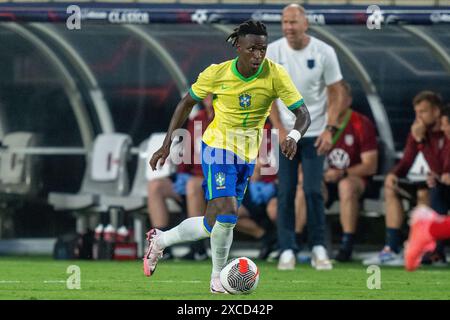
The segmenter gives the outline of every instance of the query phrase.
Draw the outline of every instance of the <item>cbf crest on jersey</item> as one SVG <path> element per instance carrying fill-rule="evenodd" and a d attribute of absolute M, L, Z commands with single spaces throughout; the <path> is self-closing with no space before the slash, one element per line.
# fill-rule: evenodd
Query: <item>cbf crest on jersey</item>
<path fill-rule="evenodd" d="M 219 172 L 215 174 L 215 180 L 217 187 L 217 189 L 224 189 L 225 187 L 225 174 L 223 172 Z"/>
<path fill-rule="evenodd" d="M 247 93 L 242 93 L 239 97 L 239 105 L 243 108 L 249 108 L 251 105 L 251 95 Z"/>

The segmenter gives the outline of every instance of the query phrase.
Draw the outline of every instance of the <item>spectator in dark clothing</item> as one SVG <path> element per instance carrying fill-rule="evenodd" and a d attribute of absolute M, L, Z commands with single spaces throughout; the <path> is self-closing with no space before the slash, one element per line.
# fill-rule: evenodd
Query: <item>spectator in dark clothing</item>
<path fill-rule="evenodd" d="M 403 156 L 399 163 L 394 167 L 386 177 L 384 187 L 385 202 L 386 208 L 386 243 L 384 248 L 376 257 L 368 259 L 362 263 L 367 264 L 403 265 L 403 257 L 399 255 L 401 248 L 401 234 L 400 230 L 403 223 L 404 215 L 404 210 L 402 206 L 398 179 L 406 176 L 419 152 L 421 151 L 431 171 L 440 174 L 442 171 L 442 160 L 440 159 L 444 145 L 444 137 L 443 133 L 440 129 L 440 114 L 442 107 L 442 100 L 439 94 L 429 91 L 422 91 L 415 96 L 413 100 L 413 104 L 416 117 L 407 140 Z M 437 204 L 431 202 L 431 207 L 435 207 Z"/>
<path fill-rule="evenodd" d="M 338 198 L 340 207 L 340 220 L 343 231 L 339 252 L 335 259 L 341 262 L 345 262 L 351 259 L 359 209 L 359 201 L 365 190 L 369 178 L 377 172 L 378 150 L 375 126 L 367 117 L 351 109 L 352 101 L 351 87 L 348 83 L 342 82 L 345 89 L 345 108 L 338 117 L 339 128 L 338 132 L 333 136 L 333 146 L 327 156 L 327 160 L 328 168 L 325 172 L 324 177 L 328 190 L 328 199 L 327 203 L 331 203 Z"/>

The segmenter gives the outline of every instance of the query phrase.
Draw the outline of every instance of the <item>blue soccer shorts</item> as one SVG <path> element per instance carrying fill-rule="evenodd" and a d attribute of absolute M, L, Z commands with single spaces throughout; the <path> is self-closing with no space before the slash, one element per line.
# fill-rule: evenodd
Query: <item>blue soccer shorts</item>
<path fill-rule="evenodd" d="M 243 199 L 250 178 L 253 173 L 255 166 L 255 162 L 246 162 L 240 158 L 234 153 L 227 150 L 211 147 L 202 142 L 202 167 L 204 176 L 203 187 L 205 198 L 208 201 L 216 198 L 225 197 L 236 197 L 239 207 Z"/>

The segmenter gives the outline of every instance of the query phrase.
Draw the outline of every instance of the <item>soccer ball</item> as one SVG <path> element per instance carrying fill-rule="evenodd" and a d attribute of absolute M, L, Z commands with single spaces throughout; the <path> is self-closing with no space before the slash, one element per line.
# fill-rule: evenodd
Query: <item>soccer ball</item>
<path fill-rule="evenodd" d="M 259 271 L 256 265 L 253 261 L 248 258 L 244 257 L 240 257 L 232 260 L 224 266 L 220 273 L 220 280 L 224 288 L 228 293 L 233 294 L 249 294 L 255 290 L 258 284 L 259 280 Z"/>

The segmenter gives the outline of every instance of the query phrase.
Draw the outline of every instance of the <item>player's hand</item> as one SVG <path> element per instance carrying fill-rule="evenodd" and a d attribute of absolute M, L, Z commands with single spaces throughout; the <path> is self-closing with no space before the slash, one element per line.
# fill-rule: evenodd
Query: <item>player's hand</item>
<path fill-rule="evenodd" d="M 344 174 L 344 170 L 343 170 L 331 168 L 325 172 L 324 177 L 325 182 L 330 183 L 335 183 L 339 181 L 343 176 Z"/>
<path fill-rule="evenodd" d="M 279 133 L 279 141 L 284 141 L 286 138 L 288 133 L 286 129 L 284 127 L 280 127 L 279 130 L 278 135 Z"/>
<path fill-rule="evenodd" d="M 441 177 L 441 183 L 445 184 L 446 185 L 450 185 L 450 173 L 444 173 Z"/>
<path fill-rule="evenodd" d="M 396 175 L 391 173 L 387 175 L 385 181 L 385 187 L 396 190 L 397 189 L 398 179 Z"/>
<path fill-rule="evenodd" d="M 318 149 L 317 150 L 318 155 L 323 155 L 327 153 L 331 150 L 332 146 L 332 134 L 330 131 L 326 130 L 316 139 L 314 146 Z"/>
<path fill-rule="evenodd" d="M 288 137 L 284 139 L 281 144 L 281 150 L 283 154 L 284 155 L 290 160 L 292 160 L 294 157 L 297 151 L 297 144 L 294 139 L 290 138 L 292 137 Z"/>
<path fill-rule="evenodd" d="M 168 146 L 163 146 L 153 154 L 151 159 L 149 162 L 150 166 L 154 172 L 157 168 L 158 161 L 161 160 L 159 164 L 161 168 L 163 166 L 166 160 L 170 153 L 170 145 Z"/>
<path fill-rule="evenodd" d="M 416 142 L 420 142 L 425 138 L 426 130 L 426 126 L 424 122 L 420 118 L 416 118 L 411 127 L 411 134 Z"/>
<path fill-rule="evenodd" d="M 429 188 L 433 188 L 437 185 L 438 175 L 432 171 L 430 171 L 427 175 L 427 179 L 426 181 L 427 185 Z"/>

